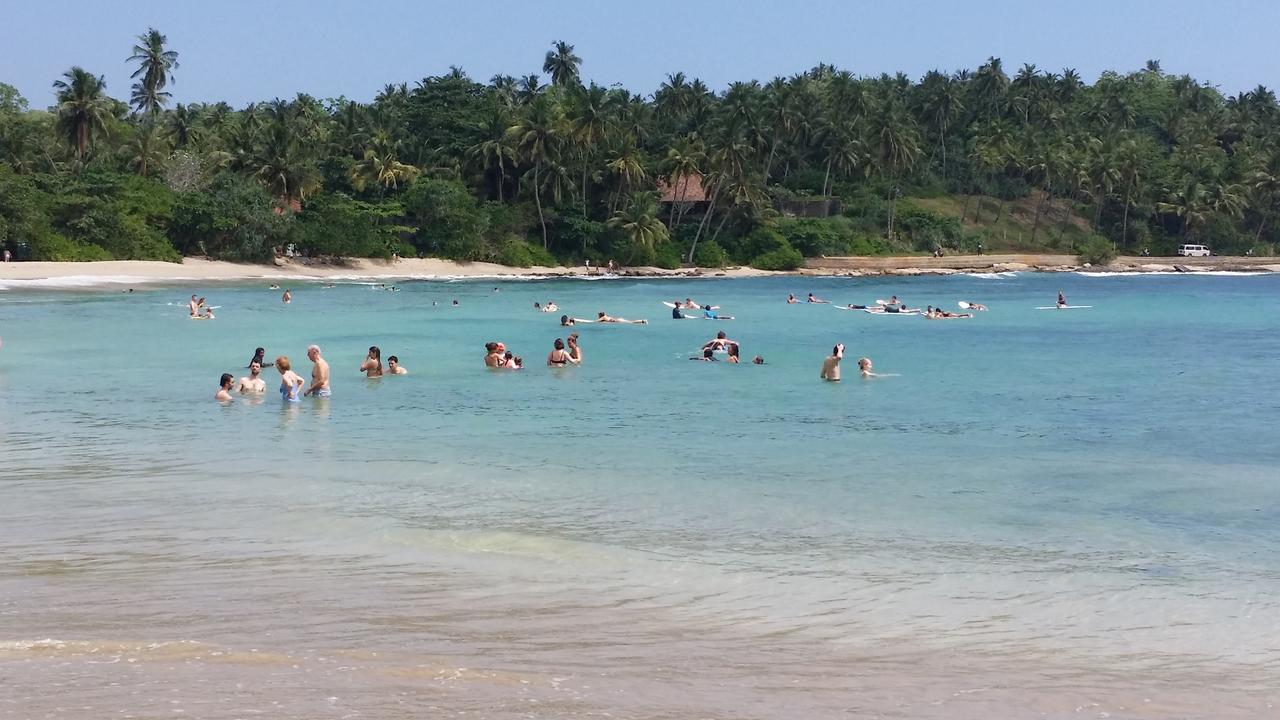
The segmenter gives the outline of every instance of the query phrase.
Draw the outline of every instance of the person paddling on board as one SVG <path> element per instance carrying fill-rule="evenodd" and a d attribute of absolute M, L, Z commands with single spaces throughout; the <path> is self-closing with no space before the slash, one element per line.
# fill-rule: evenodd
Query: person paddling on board
<path fill-rule="evenodd" d="M 1063 308 L 1067 305 L 1067 301 L 1062 291 L 1059 291 L 1057 298 L 1056 306 L 1059 308 Z"/>

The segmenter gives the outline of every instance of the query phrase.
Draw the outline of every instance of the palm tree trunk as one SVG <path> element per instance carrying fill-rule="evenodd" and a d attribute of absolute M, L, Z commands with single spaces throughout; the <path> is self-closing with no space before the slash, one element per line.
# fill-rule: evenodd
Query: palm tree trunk
<path fill-rule="evenodd" d="M 505 171 L 502 164 L 499 162 L 499 169 L 498 196 L 498 202 L 503 204 L 503 187 L 505 184 Z"/>
<path fill-rule="evenodd" d="M 718 181 L 713 188 L 707 208 L 699 224 L 689 251 L 688 262 L 692 263 L 696 248 L 703 231 L 709 219 L 715 208 L 715 198 L 718 193 L 720 183 Z"/>
<path fill-rule="evenodd" d="M 710 242 L 714 242 L 717 238 L 732 213 L 732 211 L 725 213 L 715 231 L 709 239 Z"/>
<path fill-rule="evenodd" d="M 1255 245 L 1259 244 L 1262 233 L 1269 216 L 1265 213 L 1264 213 L 1255 236 Z"/>
<path fill-rule="evenodd" d="M 1122 242 L 1127 249 L 1128 246 L 1127 223 L 1130 205 L 1130 194 L 1126 192 L 1125 202 L 1125 206 L 1123 214 L 1122 229 L 1122 236 L 1121 238 Z"/>
<path fill-rule="evenodd" d="M 889 207 L 887 229 L 886 239 L 892 242 L 894 218 L 896 202 L 896 173 L 891 175 L 891 180 L 889 190 Z"/>
<path fill-rule="evenodd" d="M 540 199 L 540 184 L 539 180 L 540 166 L 540 161 L 535 164 L 535 185 L 534 190 L 535 200 L 540 222 L 544 244 L 544 250 L 549 249 L 549 243 L 546 223 Z"/>
<path fill-rule="evenodd" d="M 827 196 L 827 189 L 832 163 L 832 158 L 829 154 L 828 160 L 826 166 L 826 173 L 824 177 L 823 196 Z"/>
<path fill-rule="evenodd" d="M 764 169 L 763 179 L 765 184 L 767 185 L 769 176 L 777 145 L 778 139 L 777 133 L 775 133 L 771 145 L 769 154 L 768 154 Z"/>
<path fill-rule="evenodd" d="M 946 178 L 946 148 L 945 125 L 940 128 L 940 139 L 942 163 L 942 177 L 945 182 Z"/>
<path fill-rule="evenodd" d="M 1036 210 L 1033 222 L 1033 227 L 1031 235 L 1031 241 L 1034 245 L 1037 236 L 1039 223 L 1044 205 L 1049 197 L 1049 193 L 1047 189 L 1042 190 L 1042 198 L 1036 203 Z"/>
<path fill-rule="evenodd" d="M 968 206 L 971 196 L 967 194 L 963 195 L 962 208 L 962 215 L 960 219 L 961 225 L 966 221 L 967 215 Z"/>
<path fill-rule="evenodd" d="M 998 204 L 996 216 L 993 224 L 999 224 L 1002 216 L 1003 208 L 1005 202 L 1004 193 L 1002 187 L 1001 192 L 998 196 Z"/>
<path fill-rule="evenodd" d="M 587 166 L 584 160 L 582 171 L 582 177 L 581 181 L 582 189 L 583 215 L 583 219 L 586 220 L 588 216 L 587 209 L 588 202 L 587 199 Z"/>

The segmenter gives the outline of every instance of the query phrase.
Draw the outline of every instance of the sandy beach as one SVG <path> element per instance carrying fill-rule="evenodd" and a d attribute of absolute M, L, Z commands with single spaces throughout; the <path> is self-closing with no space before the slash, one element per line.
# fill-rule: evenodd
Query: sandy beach
<path fill-rule="evenodd" d="M 250 264 L 187 258 L 181 263 L 150 261 L 62 262 L 0 263 L 0 283 L 7 281 L 65 286 L 193 281 L 231 281 L 261 279 L 279 282 L 317 280 L 537 277 L 572 277 L 600 275 L 596 268 L 558 266 L 521 268 L 481 262 L 461 262 L 439 259 L 350 259 L 339 261 L 281 259 L 272 264 Z M 812 258 L 795 274 L 823 276 L 940 275 L 969 272 L 1066 271 L 1090 270 L 1112 272 L 1280 272 L 1280 259 L 1245 257 L 1178 258 L 1122 257 L 1107 266 L 1084 267 L 1071 255 L 985 255 L 981 256 Z M 669 270 L 653 267 L 627 267 L 619 273 L 628 277 L 756 277 L 781 274 L 744 267 Z"/>

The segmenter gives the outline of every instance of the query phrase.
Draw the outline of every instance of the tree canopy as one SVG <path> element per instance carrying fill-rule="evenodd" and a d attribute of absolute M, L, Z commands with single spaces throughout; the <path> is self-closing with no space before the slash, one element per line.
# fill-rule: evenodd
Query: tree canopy
<path fill-rule="evenodd" d="M 78 65 L 53 82 L 54 104 L 37 111 L 11 87 L 0 83 L 0 182 L 10 195 L 0 202 L 0 243 L 33 257 L 175 257 L 181 252 L 259 260 L 287 243 L 317 254 L 434 254 L 463 259 L 529 262 L 614 258 L 626 262 L 733 262 L 794 267 L 798 255 L 974 249 L 1061 250 L 1104 240 L 1117 249 L 1168 252 L 1180 242 L 1204 243 L 1221 252 L 1274 252 L 1280 236 L 1280 130 L 1276 95 L 1264 86 L 1230 96 L 1190 77 L 1165 74 L 1154 60 L 1133 73 L 1107 72 L 1089 85 L 1071 68 L 1047 72 L 1030 63 L 1010 70 L 993 56 L 973 70 L 865 77 L 826 64 L 790 77 L 734 82 L 720 92 L 677 71 L 649 94 L 582 82 L 583 59 L 567 41 L 551 43 L 538 73 L 475 80 L 459 67 L 409 83 L 386 83 L 370 103 L 300 94 L 233 107 L 221 101 L 169 104 L 180 55 L 151 27 L 132 46 L 133 83 L 127 104 L 108 96 L 106 78 Z"/>

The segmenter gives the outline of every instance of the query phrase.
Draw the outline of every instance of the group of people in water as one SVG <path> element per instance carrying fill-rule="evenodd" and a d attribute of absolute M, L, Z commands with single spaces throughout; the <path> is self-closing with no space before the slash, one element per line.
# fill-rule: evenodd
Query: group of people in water
<path fill-rule="evenodd" d="M 838 343 L 833 348 L 832 354 L 824 360 L 820 373 L 820 379 L 830 382 L 839 382 L 841 378 L 841 371 L 840 364 L 843 358 L 845 347 L 844 343 Z M 858 360 L 860 378 L 866 378 L 883 377 L 873 371 L 873 365 L 871 359 L 867 357 L 863 357 Z"/>
<path fill-rule="evenodd" d="M 256 349 L 247 367 L 249 373 L 236 381 L 232 373 L 222 373 L 214 400 L 225 403 L 233 402 L 233 393 L 246 396 L 260 396 L 266 392 L 266 381 L 262 376 L 263 368 L 274 367 L 282 379 L 278 390 L 284 403 L 299 403 L 303 397 L 327 397 L 331 396 L 330 377 L 330 367 L 317 345 L 313 344 L 306 349 L 306 356 L 312 363 L 311 379 L 309 383 L 295 371 L 288 356 L 280 355 L 270 362 L 265 359 L 265 349 L 260 346 Z M 368 378 L 377 378 L 387 375 L 408 375 L 408 370 L 399 364 L 399 358 L 394 355 L 388 357 L 386 368 L 382 364 L 380 347 L 371 346 L 359 369 Z"/>

